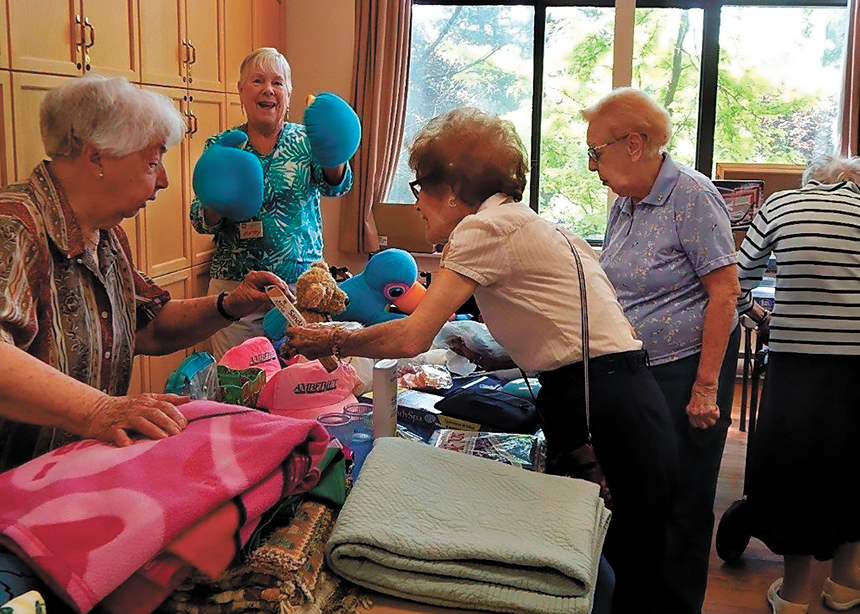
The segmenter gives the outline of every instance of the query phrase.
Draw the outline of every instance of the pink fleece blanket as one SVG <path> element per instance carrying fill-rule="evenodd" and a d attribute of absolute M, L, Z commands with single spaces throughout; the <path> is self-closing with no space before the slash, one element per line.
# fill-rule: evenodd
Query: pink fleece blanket
<path fill-rule="evenodd" d="M 112 611 L 152 611 L 192 566 L 210 575 L 218 575 L 229 563 L 236 549 L 246 542 L 262 514 L 281 498 L 310 490 L 320 478 L 318 466 L 329 437 L 316 422 L 275 416 L 246 408 L 207 401 L 195 401 L 179 407 L 190 423 L 182 434 L 158 441 L 141 440 L 125 449 L 91 440 L 72 443 L 0 475 L 0 542 L 23 556 L 58 593 L 81 612 L 87 612 L 104 599 Z M 162 588 L 145 600 L 137 600 L 142 590 L 148 592 L 155 587 Z"/>

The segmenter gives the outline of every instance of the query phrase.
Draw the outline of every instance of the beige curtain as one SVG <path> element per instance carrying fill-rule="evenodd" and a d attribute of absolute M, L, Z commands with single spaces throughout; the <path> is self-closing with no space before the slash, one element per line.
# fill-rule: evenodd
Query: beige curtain
<path fill-rule="evenodd" d="M 379 241 L 372 209 L 374 204 L 385 197 L 394 175 L 401 144 L 405 118 L 411 30 L 411 0 L 356 0 L 355 75 L 354 92 L 355 108 L 362 124 L 362 138 L 360 146 L 352 162 L 356 180 L 353 188 L 342 200 L 339 236 L 339 251 L 352 253 L 369 253 L 379 249 Z"/>
<path fill-rule="evenodd" d="M 845 63 L 845 78 L 843 86 L 839 125 L 840 141 L 840 153 L 844 155 L 858 156 L 858 145 L 860 126 L 860 83 L 860 26 L 860 12 L 858 12 L 858 0 L 849 0 L 849 17 Z"/>

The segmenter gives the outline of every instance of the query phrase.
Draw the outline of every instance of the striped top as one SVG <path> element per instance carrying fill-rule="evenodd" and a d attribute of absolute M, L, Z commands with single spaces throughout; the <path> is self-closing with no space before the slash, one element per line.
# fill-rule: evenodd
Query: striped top
<path fill-rule="evenodd" d="M 850 182 L 826 185 L 811 181 L 801 189 L 779 192 L 768 198 L 753 221 L 741 246 L 738 265 L 742 293 L 738 301 L 738 311 L 743 314 L 752 307 L 751 291 L 762 279 L 771 252 L 775 255 L 777 266 L 775 301 L 770 327 L 770 348 L 775 351 L 809 354 L 837 354 L 860 355 L 860 187 Z"/>

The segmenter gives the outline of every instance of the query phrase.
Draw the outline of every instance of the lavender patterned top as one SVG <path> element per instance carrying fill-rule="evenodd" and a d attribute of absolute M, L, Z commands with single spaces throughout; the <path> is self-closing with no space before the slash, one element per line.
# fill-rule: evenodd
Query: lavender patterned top
<path fill-rule="evenodd" d="M 630 197 L 618 197 L 610 211 L 600 263 L 616 290 L 618 299 L 649 354 L 652 366 L 677 360 L 701 351 L 704 311 L 708 297 L 700 278 L 717 269 L 738 262 L 726 204 L 710 180 L 699 172 L 673 161 L 665 152 L 664 161 L 651 192 L 635 208 Z"/>

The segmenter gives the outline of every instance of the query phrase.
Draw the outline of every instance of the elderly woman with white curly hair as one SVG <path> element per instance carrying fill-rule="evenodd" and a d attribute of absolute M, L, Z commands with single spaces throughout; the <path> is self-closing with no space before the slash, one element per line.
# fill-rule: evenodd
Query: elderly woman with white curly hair
<path fill-rule="evenodd" d="M 132 434 L 157 439 L 181 432 L 187 420 L 175 406 L 189 400 L 175 395 L 153 394 L 127 396 L 135 354 L 164 355 L 189 347 L 229 324 L 231 319 L 270 308 L 265 285 L 287 286 L 272 273 L 252 272 L 234 291 L 219 297 L 177 300 L 135 269 L 128 240 L 119 223 L 133 217 L 169 183 L 162 156 L 183 138 L 186 123 L 168 98 L 136 87 L 124 79 L 90 75 L 69 81 L 46 95 L 40 110 L 41 136 L 50 161 L 41 162 L 26 181 L 0 190 L 0 471 L 14 467 L 77 436 L 130 445 Z"/>
<path fill-rule="evenodd" d="M 753 221 L 742 244 L 739 257 L 741 293 L 738 311 L 769 325 L 769 360 L 746 486 L 752 534 L 784 558 L 784 577 L 773 582 L 767 595 L 775 614 L 805 613 L 812 593 L 810 568 L 812 559 L 833 560 L 830 577 L 826 580 L 820 597 L 830 610 L 847 610 L 860 605 L 860 455 L 856 452 L 860 434 L 860 390 L 854 381 L 860 366 L 860 158 L 825 156 L 810 163 L 804 172 L 802 188 L 771 194 Z M 777 260 L 775 303 L 772 315 L 752 300 L 751 291 L 761 280 L 771 253 Z"/>

